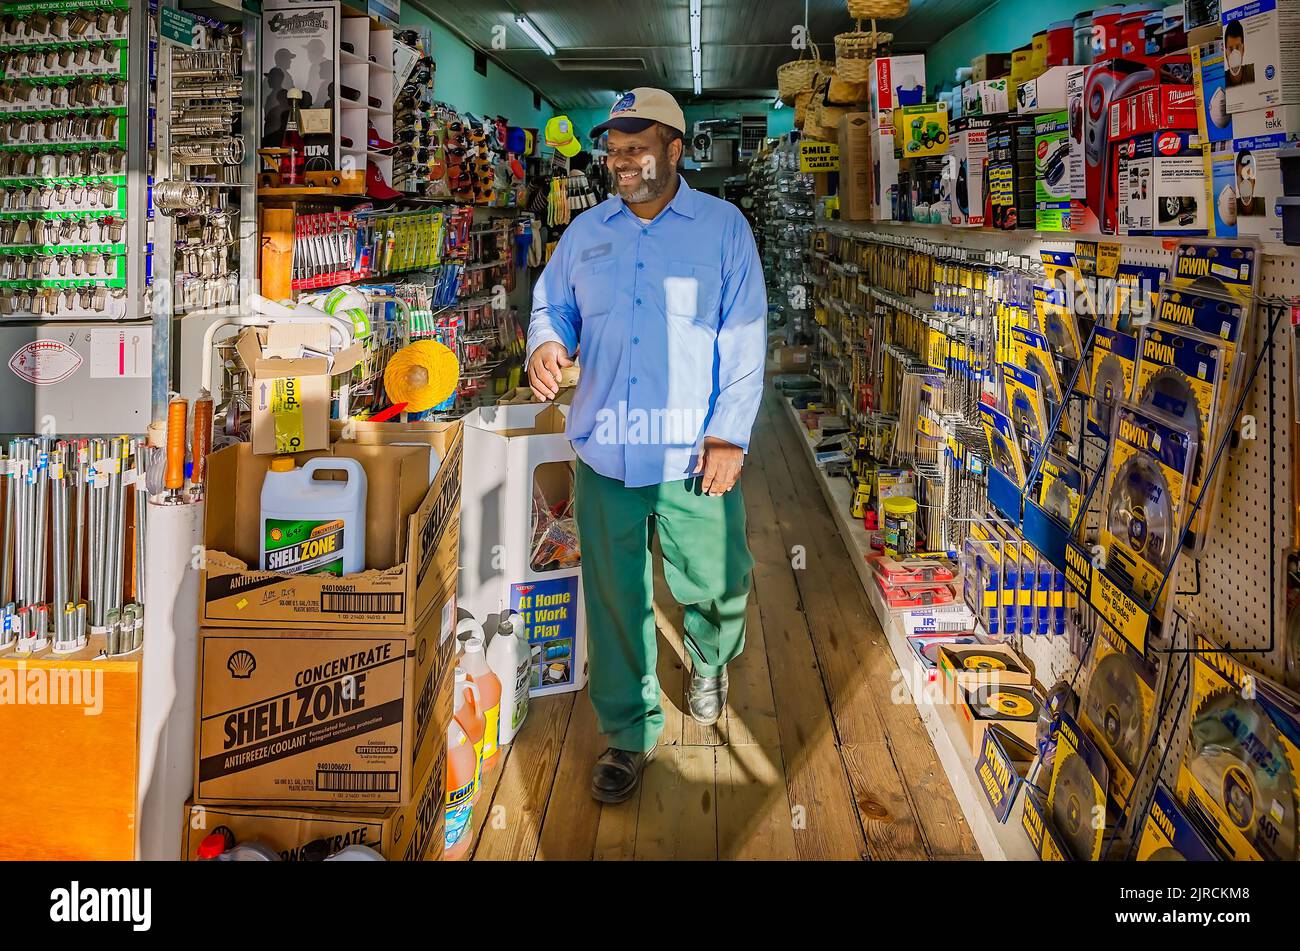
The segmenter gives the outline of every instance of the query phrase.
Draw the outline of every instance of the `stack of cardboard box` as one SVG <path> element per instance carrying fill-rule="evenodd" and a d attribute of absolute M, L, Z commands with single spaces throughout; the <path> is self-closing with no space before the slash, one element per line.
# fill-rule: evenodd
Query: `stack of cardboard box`
<path fill-rule="evenodd" d="M 282 575 L 258 570 L 261 486 L 273 456 L 256 454 L 248 443 L 223 449 L 209 459 L 209 491 L 201 579 L 194 792 L 184 836 L 184 859 L 195 859 L 204 837 L 220 831 L 237 842 L 260 842 L 288 860 L 327 854 L 352 843 L 373 847 L 389 860 L 435 860 L 443 854 L 446 739 L 452 711 L 463 436 L 461 424 L 356 424 L 324 434 L 325 447 L 293 455 L 297 466 L 316 456 L 358 459 L 367 475 L 366 572 L 349 575 Z M 318 445 L 322 437 L 314 428 L 307 440 Z"/>
<path fill-rule="evenodd" d="M 894 110 L 903 106 L 919 104 L 924 97 L 926 80 L 924 55 L 877 57 L 870 66 L 870 103 L 868 112 L 850 113 L 841 119 L 839 130 L 840 160 L 840 198 L 841 216 L 847 220 L 890 220 L 897 217 L 898 161 L 896 150 Z"/>

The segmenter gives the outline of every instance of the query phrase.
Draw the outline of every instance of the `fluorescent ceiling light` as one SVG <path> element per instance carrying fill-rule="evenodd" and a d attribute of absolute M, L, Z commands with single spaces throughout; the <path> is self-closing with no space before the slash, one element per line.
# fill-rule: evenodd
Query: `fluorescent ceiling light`
<path fill-rule="evenodd" d="M 555 55 L 556 49 L 551 43 L 529 19 L 522 15 L 516 15 L 515 22 L 536 46 L 549 56 Z"/>
<path fill-rule="evenodd" d="M 689 10 L 690 40 L 692 63 L 692 70 L 694 94 L 698 96 L 702 91 L 702 0 L 690 0 Z"/>
<path fill-rule="evenodd" d="M 774 102 L 774 109 L 777 110 L 783 109 L 785 105 L 782 98 L 778 96 Z"/>

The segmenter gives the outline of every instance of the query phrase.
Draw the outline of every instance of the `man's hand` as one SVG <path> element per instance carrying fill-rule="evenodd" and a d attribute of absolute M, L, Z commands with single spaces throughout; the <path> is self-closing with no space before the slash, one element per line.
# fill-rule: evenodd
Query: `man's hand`
<path fill-rule="evenodd" d="M 744 452 L 742 448 L 715 437 L 704 437 L 696 469 L 694 474 L 700 476 L 702 489 L 709 496 L 721 496 L 735 486 L 743 465 Z"/>
<path fill-rule="evenodd" d="M 528 364 L 528 374 L 531 387 L 534 393 L 540 400 L 547 401 L 553 400 L 557 394 L 560 386 L 562 369 L 573 365 L 573 361 L 562 344 L 556 341 L 549 341 L 539 345 L 533 353 Z"/>

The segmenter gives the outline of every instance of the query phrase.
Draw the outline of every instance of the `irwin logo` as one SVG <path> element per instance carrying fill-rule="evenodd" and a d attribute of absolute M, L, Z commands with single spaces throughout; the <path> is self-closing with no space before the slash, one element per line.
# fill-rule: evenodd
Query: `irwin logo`
<path fill-rule="evenodd" d="M 1125 418 L 1121 418 L 1119 425 L 1119 437 L 1133 445 L 1143 449 L 1148 449 L 1151 444 L 1151 435 L 1149 431 Z"/>
<path fill-rule="evenodd" d="M 1173 364 L 1175 357 L 1174 348 L 1168 344 L 1164 344 L 1149 339 L 1144 341 L 1143 348 L 1143 358 L 1166 365 Z"/>

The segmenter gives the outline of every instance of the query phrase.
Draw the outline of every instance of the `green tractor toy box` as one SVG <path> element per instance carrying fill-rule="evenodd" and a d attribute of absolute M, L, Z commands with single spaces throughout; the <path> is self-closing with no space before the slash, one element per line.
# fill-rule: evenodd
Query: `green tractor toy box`
<path fill-rule="evenodd" d="M 948 111 L 945 103 L 925 103 L 921 104 L 896 107 L 893 111 L 895 131 L 895 147 L 900 158 L 904 159 L 943 155 L 947 152 L 948 134 Z"/>

